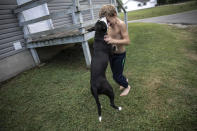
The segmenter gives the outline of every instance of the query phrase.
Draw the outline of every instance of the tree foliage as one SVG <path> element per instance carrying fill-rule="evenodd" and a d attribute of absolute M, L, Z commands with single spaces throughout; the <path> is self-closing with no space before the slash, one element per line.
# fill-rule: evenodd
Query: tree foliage
<path fill-rule="evenodd" d="M 169 4 L 178 3 L 183 2 L 190 1 L 192 0 L 157 0 L 158 4 L 158 5 Z"/>
<path fill-rule="evenodd" d="M 121 12 L 121 5 L 123 5 L 123 3 L 122 0 L 119 0 L 119 2 L 116 3 L 119 5 L 117 6 L 118 12 Z M 121 3 L 119 4 L 119 2 Z M 120 5 L 120 4 L 122 4 Z"/>

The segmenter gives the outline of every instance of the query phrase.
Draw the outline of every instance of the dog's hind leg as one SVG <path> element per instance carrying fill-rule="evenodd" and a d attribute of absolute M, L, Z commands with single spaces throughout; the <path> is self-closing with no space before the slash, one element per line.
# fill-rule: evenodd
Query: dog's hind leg
<path fill-rule="evenodd" d="M 114 102 L 114 94 L 113 89 L 110 84 L 106 81 L 105 83 L 105 87 L 106 85 L 108 90 L 105 94 L 109 97 L 110 101 L 110 105 L 115 109 L 119 110 L 119 111 L 123 109 L 121 107 L 117 107 Z"/>
<path fill-rule="evenodd" d="M 98 111 L 99 119 L 100 123 L 102 119 L 101 112 L 101 103 L 100 105 L 98 94 L 96 89 L 95 91 L 92 87 L 91 90 L 92 94 L 94 97 L 97 105 Z"/>
<path fill-rule="evenodd" d="M 119 110 L 119 111 L 123 109 L 121 107 L 117 107 L 114 102 L 114 93 L 110 93 L 109 95 L 108 93 L 108 96 L 110 100 L 110 105 L 115 109 Z"/>

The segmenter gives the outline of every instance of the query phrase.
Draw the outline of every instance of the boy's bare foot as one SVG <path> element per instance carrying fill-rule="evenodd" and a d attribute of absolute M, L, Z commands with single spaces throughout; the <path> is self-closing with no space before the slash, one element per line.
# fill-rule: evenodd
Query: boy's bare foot
<path fill-rule="evenodd" d="M 120 90 L 123 90 L 125 88 L 122 86 L 120 86 Z"/>
<path fill-rule="evenodd" d="M 120 90 L 123 90 L 125 88 L 122 86 L 120 86 Z M 126 80 L 128 83 L 128 78 Z"/>
<path fill-rule="evenodd" d="M 124 91 L 119 95 L 122 96 L 126 96 L 129 92 L 131 87 L 130 86 L 129 84 L 128 87 L 124 89 Z"/>

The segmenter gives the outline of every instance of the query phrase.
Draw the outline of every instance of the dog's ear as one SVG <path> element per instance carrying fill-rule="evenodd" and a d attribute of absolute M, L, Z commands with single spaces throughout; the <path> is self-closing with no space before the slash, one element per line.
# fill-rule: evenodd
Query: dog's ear
<path fill-rule="evenodd" d="M 88 29 L 86 30 L 89 32 L 95 31 L 95 27 L 94 26 Z"/>

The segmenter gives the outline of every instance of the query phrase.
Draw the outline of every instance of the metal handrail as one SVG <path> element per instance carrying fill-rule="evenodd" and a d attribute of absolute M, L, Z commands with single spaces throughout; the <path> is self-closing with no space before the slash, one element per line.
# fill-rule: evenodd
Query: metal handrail
<path fill-rule="evenodd" d="M 123 6 L 122 5 L 120 1 L 118 0 L 117 1 L 124 13 L 124 20 L 127 27 L 127 31 L 128 29 L 128 23 L 127 20 L 128 22 L 127 12 Z"/>

